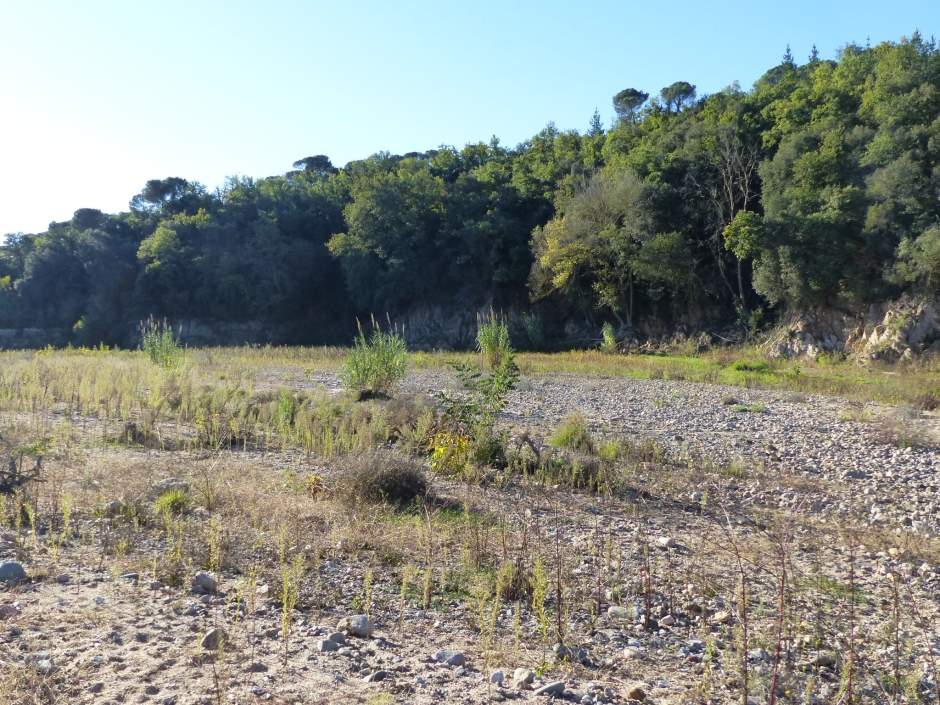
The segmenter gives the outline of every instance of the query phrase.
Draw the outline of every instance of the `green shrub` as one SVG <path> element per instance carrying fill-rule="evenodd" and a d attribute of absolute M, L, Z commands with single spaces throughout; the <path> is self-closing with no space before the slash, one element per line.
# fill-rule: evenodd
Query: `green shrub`
<path fill-rule="evenodd" d="M 155 501 L 155 508 L 161 514 L 179 515 L 186 511 L 190 505 L 190 499 L 186 492 L 180 488 L 174 487 L 161 494 Z"/>
<path fill-rule="evenodd" d="M 760 361 L 738 361 L 731 366 L 733 370 L 737 371 L 752 372 L 767 372 L 771 369 L 767 362 Z"/>
<path fill-rule="evenodd" d="M 594 442 L 583 415 L 579 413 L 572 413 L 563 420 L 549 441 L 553 446 L 589 454 L 594 453 Z"/>
<path fill-rule="evenodd" d="M 512 352 L 511 343 L 507 324 L 502 320 L 491 310 L 487 316 L 478 316 L 477 347 L 484 357 L 487 365 L 492 369 L 498 368 L 506 355 Z"/>
<path fill-rule="evenodd" d="M 402 337 L 392 332 L 384 332 L 377 328 L 373 332 L 372 336 L 368 340 L 360 326 L 360 331 L 339 375 L 339 379 L 346 389 L 357 393 L 360 399 L 372 397 L 387 397 L 404 378 L 407 371 L 408 360 L 406 343 Z"/>
<path fill-rule="evenodd" d="M 165 368 L 170 369 L 178 365 L 182 356 L 182 351 L 179 341 L 166 321 L 157 321 L 151 316 L 147 321 L 141 322 L 139 327 L 141 334 L 141 346 L 151 361 Z"/>
<path fill-rule="evenodd" d="M 602 352 L 611 354 L 618 352 L 618 345 L 612 323 L 606 322 L 602 327 L 602 341 L 600 347 Z"/>

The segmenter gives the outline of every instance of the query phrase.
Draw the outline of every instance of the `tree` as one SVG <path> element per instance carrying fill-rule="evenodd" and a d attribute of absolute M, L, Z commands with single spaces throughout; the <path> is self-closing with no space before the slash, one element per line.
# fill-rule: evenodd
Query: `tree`
<path fill-rule="evenodd" d="M 819 60 L 819 53 L 815 43 L 812 48 L 811 52 L 809 56 L 809 63 L 813 63 Z"/>
<path fill-rule="evenodd" d="M 600 136 L 604 134 L 603 124 L 599 112 L 596 108 L 589 125 L 588 136 L 592 137 L 592 138 Z"/>
<path fill-rule="evenodd" d="M 613 98 L 613 106 L 619 118 L 631 122 L 635 122 L 637 110 L 648 100 L 649 94 L 634 88 L 627 88 L 617 93 Z"/>
<path fill-rule="evenodd" d="M 169 177 L 163 180 L 153 179 L 148 181 L 142 191 L 131 200 L 130 204 L 131 210 L 144 211 L 151 211 L 179 200 L 186 193 L 189 182 L 181 177 Z"/>
<path fill-rule="evenodd" d="M 339 172 L 333 165 L 331 161 L 326 155 L 315 155 L 295 161 L 292 165 L 294 169 L 303 170 L 324 178 Z"/>
<path fill-rule="evenodd" d="M 684 81 L 678 81 L 666 87 L 661 90 L 660 97 L 666 108 L 667 112 L 679 112 L 683 105 L 694 100 L 696 95 L 696 86 Z"/>

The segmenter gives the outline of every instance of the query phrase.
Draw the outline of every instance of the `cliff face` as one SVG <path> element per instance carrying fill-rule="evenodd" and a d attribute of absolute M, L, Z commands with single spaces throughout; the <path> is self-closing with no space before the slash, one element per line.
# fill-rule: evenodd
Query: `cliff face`
<path fill-rule="evenodd" d="M 897 301 L 872 304 L 864 314 L 829 310 L 790 316 L 765 346 L 770 358 L 791 357 L 808 357 L 814 359 L 821 354 L 835 352 L 857 357 L 861 360 L 881 360 L 892 361 L 915 358 L 922 355 L 931 357 L 940 353 L 940 322 L 937 317 L 940 307 L 935 300 L 903 297 Z"/>

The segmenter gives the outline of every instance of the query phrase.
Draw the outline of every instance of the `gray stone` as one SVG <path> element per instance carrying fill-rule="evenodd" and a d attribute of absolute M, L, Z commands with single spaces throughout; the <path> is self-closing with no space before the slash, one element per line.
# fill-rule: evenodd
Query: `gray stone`
<path fill-rule="evenodd" d="M 334 642 L 338 644 L 346 644 L 346 637 L 344 633 L 340 632 L 334 632 L 325 637 L 329 640 Z"/>
<path fill-rule="evenodd" d="M 513 678 L 513 682 L 516 687 L 520 689 L 526 688 L 534 681 L 535 673 L 529 669 L 521 668 L 517 668 L 514 673 Z"/>
<path fill-rule="evenodd" d="M 14 562 L 4 562 L 0 564 L 0 582 L 9 582 L 22 580 L 26 580 L 26 574 L 21 564 Z"/>
<path fill-rule="evenodd" d="M 200 643 L 201 648 L 208 650 L 217 650 L 221 642 L 223 648 L 228 638 L 226 633 L 222 630 L 217 628 L 213 628 L 206 633 Z"/>
<path fill-rule="evenodd" d="M 168 478 L 154 484 L 153 489 L 156 494 L 160 495 L 172 490 L 178 490 L 182 492 L 188 492 L 189 488 L 189 484 L 187 481 L 176 478 Z"/>
<path fill-rule="evenodd" d="M 103 691 L 105 686 L 104 682 L 99 681 L 94 683 L 87 689 L 89 693 L 95 694 Z"/>
<path fill-rule="evenodd" d="M 318 651 L 323 652 L 335 652 L 339 650 L 339 645 L 335 642 L 326 638 L 325 640 L 318 640 L 316 643 L 316 647 Z"/>
<path fill-rule="evenodd" d="M 504 681 L 504 674 L 500 671 L 494 671 L 490 677 L 490 683 L 497 684 L 502 684 Z"/>
<path fill-rule="evenodd" d="M 218 584 L 216 579 L 207 573 L 203 572 L 198 572 L 193 576 L 192 581 L 193 587 L 200 587 L 204 590 L 211 593 L 216 591 L 218 587 Z"/>
<path fill-rule="evenodd" d="M 336 627 L 338 631 L 344 631 L 352 635 L 364 638 L 371 638 L 374 628 L 374 622 L 365 615 L 352 615 L 343 618 L 339 621 Z"/>
<path fill-rule="evenodd" d="M 670 537 L 660 537 L 658 540 L 659 545 L 664 548 L 669 549 L 677 548 L 679 544 L 674 538 Z"/>
<path fill-rule="evenodd" d="M 389 674 L 385 671 L 379 670 L 372 673 L 365 677 L 364 682 L 379 682 L 385 680 Z"/>
<path fill-rule="evenodd" d="M 556 643 L 553 647 L 553 652 L 555 656 L 558 660 L 563 660 L 571 658 L 571 652 L 564 644 L 560 643 Z"/>
<path fill-rule="evenodd" d="M 534 690 L 534 695 L 559 695 L 563 693 L 565 689 L 565 683 L 562 681 L 555 681 L 542 686 Z"/>
<path fill-rule="evenodd" d="M 125 504 L 117 499 L 106 503 L 103 507 L 103 511 L 105 516 L 113 518 L 123 513 L 125 509 Z"/>
<path fill-rule="evenodd" d="M 658 621 L 660 625 L 669 627 L 674 626 L 676 622 L 675 618 L 670 615 L 667 615 Z"/>
<path fill-rule="evenodd" d="M 60 584 L 67 584 L 70 580 L 70 575 L 62 573 L 56 576 L 55 581 Z"/>
<path fill-rule="evenodd" d="M 348 647 L 343 647 L 338 650 L 338 655 L 349 657 L 353 657 L 353 652 L 352 648 Z"/>
<path fill-rule="evenodd" d="M 759 649 L 752 649 L 748 651 L 748 658 L 753 660 L 770 661 L 770 656 L 768 652 L 763 649 L 757 648 Z"/>
<path fill-rule="evenodd" d="M 437 652 L 434 656 L 434 660 L 440 663 L 444 663 L 448 665 L 461 667 L 466 665 L 466 659 L 463 653 L 457 651 L 444 649 Z"/>

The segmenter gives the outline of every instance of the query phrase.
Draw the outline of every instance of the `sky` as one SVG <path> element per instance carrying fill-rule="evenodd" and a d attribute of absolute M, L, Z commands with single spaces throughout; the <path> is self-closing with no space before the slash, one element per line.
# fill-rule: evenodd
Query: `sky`
<path fill-rule="evenodd" d="M 0 233 L 44 231 L 50 222 L 68 220 L 79 207 L 121 212 L 148 179 L 180 176 L 213 189 L 231 175 L 262 177 L 286 172 L 299 158 L 324 153 L 338 166 L 383 150 L 400 153 L 499 138 L 508 147 L 526 140 L 552 121 L 561 129 L 585 130 L 596 107 L 606 126 L 612 121 L 611 97 L 622 88 L 635 87 L 653 94 L 679 79 L 695 84 L 700 94 L 715 92 L 737 80 L 745 89 L 780 61 L 788 43 L 797 62 L 805 62 L 814 44 L 826 60 L 847 43 L 897 41 L 919 29 L 925 37 L 940 36 L 939 0 L 791 0 L 781 3 L 710 0 L 579 0 L 368 1 L 208 0 L 31 1 L 0 0 Z"/>

